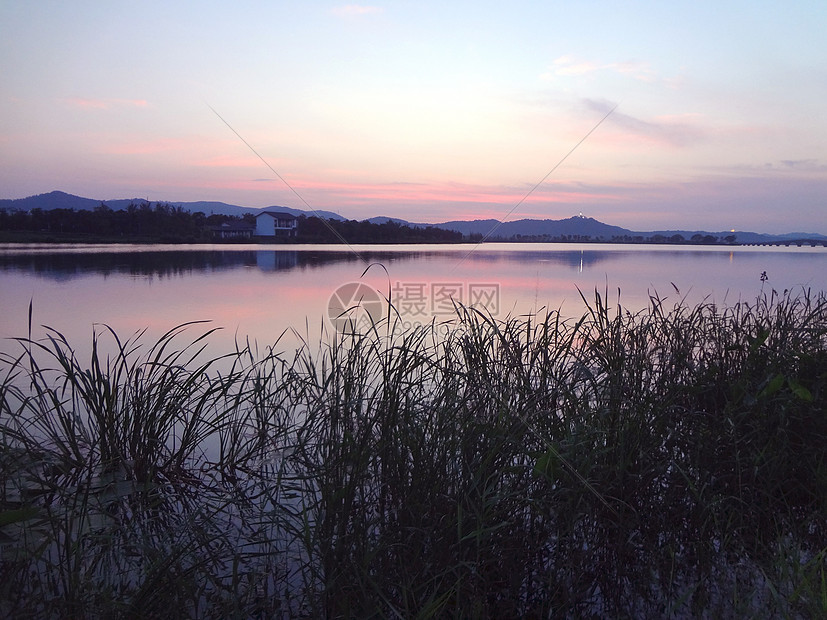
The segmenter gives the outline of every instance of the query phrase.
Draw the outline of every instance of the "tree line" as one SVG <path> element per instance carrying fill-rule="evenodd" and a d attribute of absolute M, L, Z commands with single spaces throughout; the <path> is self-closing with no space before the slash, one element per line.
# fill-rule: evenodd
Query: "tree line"
<path fill-rule="evenodd" d="M 491 237 L 492 241 L 537 242 L 545 242 L 556 243 L 560 242 L 593 243 L 659 244 L 691 244 L 700 245 L 727 244 L 731 245 L 736 243 L 736 235 L 732 234 L 722 237 L 706 234 L 695 233 L 688 239 L 680 234 L 673 234 L 669 236 L 657 234 L 647 236 L 641 235 L 613 235 L 610 239 L 599 236 L 572 234 L 552 235 L 548 234 L 532 235 L 517 234 L 507 238 L 497 237 Z M 482 240 L 483 236 L 479 234 L 471 234 L 470 241 Z"/>
<path fill-rule="evenodd" d="M 130 241 L 176 243 L 216 242 L 214 231 L 226 223 L 246 223 L 252 232 L 256 221 L 252 214 L 238 216 L 192 212 L 170 203 L 132 203 L 124 210 L 114 210 L 103 203 L 92 210 L 57 209 L 45 210 L 37 208 L 29 211 L 16 211 L 0 210 L 0 238 L 9 241 L 19 240 L 32 241 Z M 390 221 L 381 224 L 354 220 L 326 220 L 313 216 L 298 216 L 297 235 L 284 241 L 307 243 L 340 243 L 343 239 L 350 243 L 435 243 L 458 242 L 462 240 L 461 233 L 432 227 L 418 228 Z"/>
<path fill-rule="evenodd" d="M 343 239 L 350 243 L 451 243 L 463 241 L 461 232 L 433 227 L 415 227 L 392 221 L 388 221 L 380 224 L 367 221 L 323 219 L 315 216 L 299 216 L 298 221 L 297 240 L 308 243 L 338 243 Z"/>
<path fill-rule="evenodd" d="M 210 226 L 219 225 L 233 217 L 220 215 L 206 215 L 202 212 L 192 213 L 180 207 L 164 203 L 132 203 L 124 210 L 114 210 L 103 203 L 92 210 L 78 210 L 62 208 L 47 210 L 37 208 L 29 211 L 0 211 L 0 231 L 7 233 L 27 233 L 41 236 L 45 241 L 76 240 L 90 238 L 117 241 L 143 240 L 169 242 L 194 242 L 211 240 Z"/>

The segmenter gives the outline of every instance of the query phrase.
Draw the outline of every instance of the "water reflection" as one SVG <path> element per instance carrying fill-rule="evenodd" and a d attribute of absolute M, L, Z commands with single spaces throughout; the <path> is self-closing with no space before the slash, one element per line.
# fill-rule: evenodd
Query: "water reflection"
<path fill-rule="evenodd" d="M 328 325 L 328 301 L 340 285 L 359 280 L 394 300 L 406 321 L 427 323 L 453 307 L 452 300 L 468 304 L 479 293 L 493 299 L 499 318 L 549 308 L 577 317 L 584 309 L 580 291 L 591 299 L 595 289 L 609 294 L 612 305 L 619 302 L 632 312 L 646 306 L 652 293 L 692 303 L 708 298 L 716 302 L 754 300 L 760 290 L 806 288 L 827 291 L 827 251 L 823 248 L 661 248 L 649 246 L 487 244 L 483 246 L 362 246 L 353 251 L 330 246 L 265 247 L 255 246 L 216 247 L 144 246 L 77 248 L 27 248 L 0 246 L 0 338 L 27 334 L 29 301 L 33 306 L 33 324 L 54 326 L 75 342 L 87 339 L 93 323 L 105 323 L 125 335 L 147 327 L 159 335 L 177 324 L 204 319 L 224 328 L 229 342 L 237 335 L 271 343 L 287 329 L 299 329 L 307 341 L 317 341 L 323 325 Z M 766 270 L 769 279 L 765 284 L 759 277 Z M 374 262 L 383 266 L 367 269 Z"/>
<path fill-rule="evenodd" d="M 369 251 L 365 252 L 318 250 L 239 250 L 217 251 L 181 250 L 128 252 L 120 251 L 97 251 L 89 253 L 65 252 L 0 252 L 0 271 L 18 272 L 61 281 L 92 274 L 106 276 L 117 275 L 164 277 L 182 276 L 255 267 L 265 272 L 319 268 L 338 263 L 391 264 L 401 261 L 444 261 L 452 266 L 452 271 L 466 262 L 477 266 L 514 263 L 531 264 L 549 263 L 572 268 L 580 272 L 604 262 L 622 258 L 623 252 L 574 250 L 558 251 L 475 251 L 463 257 L 452 251 Z"/>
<path fill-rule="evenodd" d="M 118 252 L 86 254 L 63 253 L 49 254 L 44 253 L 0 255 L 0 270 L 25 272 L 36 276 L 64 280 L 91 274 L 107 276 L 115 274 L 138 276 L 169 277 L 257 267 L 265 271 L 288 269 L 305 266 L 316 266 L 325 262 L 335 262 L 344 258 L 337 256 L 329 256 L 327 261 L 321 261 L 315 256 L 297 252 L 216 251 L 173 251 L 169 252 L 150 252 L 130 253 Z"/>

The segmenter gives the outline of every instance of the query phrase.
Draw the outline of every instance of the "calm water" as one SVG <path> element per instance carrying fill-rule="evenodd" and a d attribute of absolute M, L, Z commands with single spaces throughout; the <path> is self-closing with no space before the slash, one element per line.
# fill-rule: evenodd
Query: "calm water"
<path fill-rule="evenodd" d="M 806 287 L 820 291 L 827 290 L 827 248 L 744 248 L 555 244 L 487 244 L 475 249 L 468 245 L 444 246 L 357 246 L 353 252 L 330 246 L 295 246 L 276 250 L 259 246 L 93 246 L 54 248 L 0 246 L 0 349 L 7 351 L 13 346 L 6 338 L 26 335 L 30 299 L 33 306 L 34 337 L 45 335 L 44 324 L 61 331 L 73 344 L 88 342 L 95 324 L 108 324 L 124 337 L 146 327 L 153 337 L 185 321 L 207 320 L 224 329 L 211 346 L 225 346 L 235 338 L 256 340 L 261 345 L 271 344 L 289 327 L 315 342 L 322 329 L 330 329 L 331 297 L 344 283 L 361 282 L 384 297 L 390 295 L 406 323 L 424 323 L 450 316 L 452 299 L 483 308 L 502 318 L 548 307 L 578 316 L 585 309 L 577 288 L 591 298 L 595 288 L 609 291 L 610 305 L 616 305 L 620 288 L 620 304 L 634 311 L 646 306 L 649 294 L 656 292 L 670 303 L 684 296 L 693 303 L 707 297 L 719 303 L 753 299 L 763 289 L 785 290 Z M 346 300 L 357 288 L 341 288 L 334 301 Z M 286 348 L 298 341 L 291 334 L 282 341 Z M 768 281 L 762 284 L 761 273 L 766 272 Z"/>

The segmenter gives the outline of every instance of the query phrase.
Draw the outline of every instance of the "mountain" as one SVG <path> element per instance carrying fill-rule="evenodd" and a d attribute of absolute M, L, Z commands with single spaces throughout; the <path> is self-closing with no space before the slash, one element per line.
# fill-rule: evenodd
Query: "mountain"
<path fill-rule="evenodd" d="M 506 239 L 524 237 L 538 237 L 547 236 L 551 238 L 567 236 L 584 236 L 609 240 L 613 237 L 638 234 L 623 228 L 602 223 L 592 218 L 580 216 L 575 216 L 566 219 L 558 220 L 545 219 L 541 220 L 524 219 L 503 223 L 496 220 L 476 220 L 469 222 L 453 221 L 432 225 L 441 228 L 457 230 L 466 235 L 481 234 L 490 238 L 502 238 Z"/>
<path fill-rule="evenodd" d="M 347 219 L 335 212 L 325 211 L 303 210 L 287 207 L 275 205 L 262 208 L 244 207 L 218 202 L 210 202 L 201 201 L 197 202 L 173 202 L 169 203 L 183 208 L 192 212 L 196 212 L 201 211 L 208 215 L 213 214 L 232 215 L 239 216 L 248 213 L 256 214 L 263 211 L 274 210 L 289 213 L 296 216 L 302 215 L 311 216 L 315 216 L 327 219 L 343 220 Z"/>
<path fill-rule="evenodd" d="M 28 211 L 37 208 L 44 210 L 59 209 L 92 210 L 101 204 L 101 201 L 76 196 L 59 191 L 52 192 L 20 199 L 0 199 L 0 209 Z"/>
<path fill-rule="evenodd" d="M 412 223 L 396 218 L 382 217 L 370 218 L 372 223 L 382 223 L 389 221 L 420 227 L 430 226 L 460 232 L 467 236 L 480 235 L 490 239 L 508 239 L 526 237 L 540 237 L 559 238 L 565 236 L 575 236 L 609 240 L 615 237 L 643 235 L 648 237 L 653 233 L 637 233 L 621 227 L 609 225 L 589 217 L 576 216 L 559 220 L 546 219 L 542 220 L 524 219 L 504 223 L 494 219 L 466 221 L 450 221 L 433 224 Z"/>
<path fill-rule="evenodd" d="M 723 239 L 730 235 L 735 235 L 737 243 L 748 244 L 776 243 L 780 241 L 815 240 L 827 241 L 827 236 L 816 233 L 800 233 L 768 234 L 743 231 L 721 231 L 717 232 L 676 230 L 634 231 L 620 227 L 606 224 L 592 218 L 580 216 L 575 216 L 566 219 L 558 220 L 540 220 L 524 219 L 503 223 L 498 220 L 449 221 L 435 224 L 412 223 L 398 218 L 381 217 L 371 218 L 370 222 L 379 223 L 391 221 L 412 226 L 424 227 L 429 226 L 462 232 L 465 236 L 480 235 L 492 240 L 508 240 L 524 238 L 539 238 L 588 237 L 610 241 L 615 237 L 631 239 L 638 237 L 645 239 L 657 236 L 668 238 L 679 235 L 689 242 L 695 235 L 708 236 Z"/>
<path fill-rule="evenodd" d="M 668 239 L 680 234 L 687 241 L 698 235 L 721 239 L 734 234 L 736 242 L 746 244 L 806 240 L 827 241 L 827 236 L 814 233 L 801 233 L 767 234 L 744 231 L 723 231 L 719 232 L 672 230 L 638 232 L 606 224 L 589 217 L 577 216 L 559 220 L 544 219 L 540 220 L 526 219 L 504 222 L 495 219 L 464 221 L 449 221 L 435 224 L 415 223 L 398 218 L 379 215 L 366 221 L 377 224 L 389 222 L 418 227 L 431 227 L 457 231 L 466 236 L 479 235 L 492 240 L 510 240 L 514 239 L 533 240 L 587 237 L 593 239 L 610 241 L 615 238 L 653 237 L 657 235 Z M 141 198 L 108 200 L 102 201 L 76 196 L 60 191 L 54 191 L 49 193 L 20 199 L 0 199 L 0 209 L 28 211 L 36 208 L 47 210 L 59 208 L 81 210 L 92 210 L 102 203 L 115 210 L 125 209 L 131 204 L 143 204 L 149 201 Z M 263 208 L 246 207 L 211 201 L 184 202 L 154 201 L 178 206 L 191 212 L 240 216 L 249 213 L 256 214 L 265 210 L 277 210 L 296 215 L 316 216 L 329 219 L 347 220 L 336 212 L 303 210 L 275 205 Z"/>
<path fill-rule="evenodd" d="M 143 204 L 151 201 L 144 198 L 98 200 L 80 197 L 60 191 L 53 191 L 48 193 L 20 199 L 0 199 L 0 209 L 28 211 L 37 208 L 44 210 L 61 209 L 92 210 L 103 204 L 114 210 L 124 210 L 131 204 Z M 276 210 L 289 213 L 297 216 L 303 214 L 309 216 L 313 215 L 328 219 L 346 220 L 341 215 L 328 211 L 307 211 L 275 205 L 262 208 L 245 207 L 212 201 L 180 202 L 159 200 L 151 202 L 168 204 L 182 208 L 193 213 L 201 211 L 207 215 L 216 214 L 239 216 L 249 213 L 255 214 L 267 210 Z"/>
<path fill-rule="evenodd" d="M 385 216 L 376 216 L 365 220 L 373 224 L 379 224 L 379 225 L 391 222 L 396 223 L 403 225 L 416 226 L 420 227 L 435 226 L 431 224 L 414 224 L 402 219 L 398 218 L 391 217 Z"/>

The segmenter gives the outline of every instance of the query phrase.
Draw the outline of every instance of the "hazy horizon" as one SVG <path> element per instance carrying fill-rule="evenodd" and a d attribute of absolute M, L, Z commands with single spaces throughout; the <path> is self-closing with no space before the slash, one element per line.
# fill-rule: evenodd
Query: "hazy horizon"
<path fill-rule="evenodd" d="M 777 3 L 579 3 L 539 5 L 522 1 L 507 4 L 379 2 L 359 5 L 330 2 L 286 3 L 100 3 L 82 0 L 72 3 L 4 3 L 0 8 L 0 72 L 4 85 L 0 101 L 0 182 L 6 198 L 22 198 L 58 190 L 84 197 L 134 197 L 175 202 L 214 201 L 255 208 L 276 206 L 336 212 L 351 220 L 382 216 L 426 223 L 480 219 L 563 219 L 579 213 L 632 230 L 825 231 L 827 199 L 827 121 L 821 109 L 827 94 L 827 6 L 822 2 Z"/>

